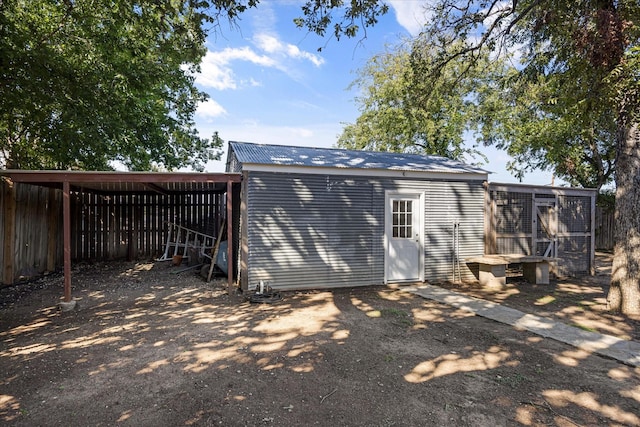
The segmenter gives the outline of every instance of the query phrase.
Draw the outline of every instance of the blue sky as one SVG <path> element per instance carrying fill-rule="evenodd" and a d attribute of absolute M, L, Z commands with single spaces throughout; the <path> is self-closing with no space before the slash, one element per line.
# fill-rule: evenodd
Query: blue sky
<path fill-rule="evenodd" d="M 208 38 L 208 51 L 196 80 L 198 87 L 210 95 L 210 101 L 199 106 L 196 116 L 197 127 L 202 136 L 208 137 L 216 130 L 222 139 L 248 142 L 316 147 L 333 147 L 345 124 L 354 122 L 359 114 L 356 102 L 357 90 L 348 90 L 348 86 L 356 77 L 355 71 L 364 66 L 370 57 L 399 42 L 401 38 L 418 33 L 423 19 L 423 0 L 402 0 L 390 1 L 391 9 L 377 24 L 355 39 L 320 38 L 295 27 L 293 19 L 300 16 L 300 0 L 262 0 L 258 7 L 243 14 L 238 26 L 232 27 L 225 23 Z M 481 166 L 492 172 L 489 179 L 494 182 L 518 182 L 504 169 L 509 156 L 493 148 L 482 148 L 490 162 Z M 551 172 L 538 172 L 527 175 L 523 182 L 533 184 L 550 184 Z M 223 172 L 226 150 L 221 160 L 207 164 L 206 171 Z"/>

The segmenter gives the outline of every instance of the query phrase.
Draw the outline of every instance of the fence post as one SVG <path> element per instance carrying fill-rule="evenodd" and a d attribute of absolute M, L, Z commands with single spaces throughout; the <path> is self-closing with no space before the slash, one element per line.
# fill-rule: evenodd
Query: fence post
<path fill-rule="evenodd" d="M 3 251 L 4 259 L 2 260 L 3 272 L 2 283 L 8 285 L 13 284 L 14 280 L 15 246 L 16 206 L 16 192 L 15 185 L 10 179 L 2 178 L 2 194 L 4 201 L 4 210 L 3 214 L 4 222 Z"/>
<path fill-rule="evenodd" d="M 63 222 L 64 268 L 64 302 L 71 302 L 71 232 L 70 209 L 70 185 L 69 181 L 63 181 Z"/>

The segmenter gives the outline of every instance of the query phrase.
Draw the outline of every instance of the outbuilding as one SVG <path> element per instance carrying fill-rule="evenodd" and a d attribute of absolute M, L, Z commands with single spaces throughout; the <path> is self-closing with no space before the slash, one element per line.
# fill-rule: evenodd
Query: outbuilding
<path fill-rule="evenodd" d="M 71 299 L 71 261 L 153 258 L 164 260 L 179 252 L 199 260 L 199 255 L 217 260 L 222 252 L 229 288 L 236 284 L 246 291 L 256 289 L 262 283 L 276 289 L 312 289 L 407 283 L 478 280 L 505 282 L 507 264 L 519 261 L 524 275 L 533 277 L 536 283 L 548 283 L 548 271 L 560 276 L 594 273 L 595 219 L 595 190 L 545 186 L 488 183 L 488 171 L 443 157 L 406 154 L 229 142 L 226 174 L 39 171 L 0 171 L 0 234 L 3 238 L 0 255 L 2 285 L 11 285 L 23 277 L 55 270 L 63 264 L 65 273 L 65 302 Z M 210 250 L 224 245 L 223 251 Z"/>
<path fill-rule="evenodd" d="M 228 150 L 227 173 L 242 173 L 240 220 L 239 280 L 242 290 L 255 289 L 261 282 L 275 289 L 310 289 L 447 280 L 474 280 L 475 274 L 463 259 L 483 253 L 485 188 L 488 171 L 443 157 L 419 155 L 271 145 L 231 142 Z"/>

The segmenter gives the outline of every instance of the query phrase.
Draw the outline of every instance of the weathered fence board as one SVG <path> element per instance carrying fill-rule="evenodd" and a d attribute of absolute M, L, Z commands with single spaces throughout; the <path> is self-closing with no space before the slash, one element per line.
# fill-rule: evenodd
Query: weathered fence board
<path fill-rule="evenodd" d="M 168 222 L 173 222 L 210 234 L 215 234 L 216 213 L 221 209 L 215 205 L 225 199 L 214 193 L 172 194 L 168 195 L 158 194 L 126 194 L 106 195 L 75 192 L 72 201 L 74 216 L 72 251 L 75 260 L 115 259 L 124 258 L 134 259 L 159 256 L 164 242 Z"/>
<path fill-rule="evenodd" d="M 609 210 L 605 210 L 599 207 L 596 208 L 595 224 L 596 238 L 595 247 L 599 250 L 613 250 L 614 246 L 614 213 Z"/>
<path fill-rule="evenodd" d="M 204 191 L 190 193 L 184 192 L 163 194 L 157 193 L 126 193 L 104 194 L 93 192 L 71 191 L 71 257 L 73 261 L 156 258 L 161 255 L 164 248 L 168 222 L 173 222 L 216 237 L 225 211 L 226 198 L 222 194 Z M 0 235 L 3 239 L 0 245 L 0 278 L 5 285 L 14 283 L 23 278 L 62 268 L 63 261 L 62 190 L 13 182 L 2 178 L 0 189 Z"/>
<path fill-rule="evenodd" d="M 11 284 L 20 279 L 32 277 L 47 271 L 52 271 L 62 264 L 63 249 L 61 237 L 62 233 L 61 206 L 62 195 L 60 190 L 34 186 L 26 184 L 14 183 L 6 179 L 2 179 L 1 184 L 2 199 L 0 203 L 0 231 L 3 241 L 0 257 L 2 268 L 2 284 Z"/>

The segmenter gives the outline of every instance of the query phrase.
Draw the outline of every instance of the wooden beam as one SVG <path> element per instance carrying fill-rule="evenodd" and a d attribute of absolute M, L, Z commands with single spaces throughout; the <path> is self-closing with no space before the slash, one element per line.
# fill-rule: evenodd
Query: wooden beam
<path fill-rule="evenodd" d="M 5 178 L 2 181 L 2 190 L 4 202 L 4 210 L 3 214 L 4 222 L 3 251 L 4 259 L 2 260 L 3 272 L 2 283 L 8 285 L 14 283 L 15 241 L 16 211 L 16 191 L 14 182 Z"/>
<path fill-rule="evenodd" d="M 232 222 L 233 224 L 232 209 L 232 185 L 233 181 L 229 180 L 227 183 L 226 208 L 227 224 L 227 259 L 228 281 L 228 294 L 231 295 L 233 290 L 233 275 L 234 265 L 232 256 L 233 254 L 233 229 Z"/>
<path fill-rule="evenodd" d="M 0 172 L 0 176 L 8 176 L 15 182 L 44 183 L 59 182 L 68 182 L 76 185 L 80 183 L 142 183 L 146 184 L 153 183 L 211 183 L 240 182 L 241 178 L 241 174 L 227 173 L 207 173 L 185 172 L 127 172 L 105 171 L 100 172 L 90 171 L 31 171 L 5 170 Z"/>
<path fill-rule="evenodd" d="M 71 235 L 70 212 L 70 185 L 69 181 L 63 181 L 63 235 L 64 257 L 64 302 L 71 302 Z"/>
<path fill-rule="evenodd" d="M 491 247 L 492 232 L 491 227 L 491 214 L 492 216 L 490 201 L 491 203 L 490 190 L 487 182 L 485 181 L 483 184 L 484 193 L 483 222 L 483 235 L 484 243 L 483 254 L 492 254 Z"/>
<path fill-rule="evenodd" d="M 164 195 L 166 195 L 170 193 L 163 188 L 153 183 L 142 183 L 143 186 L 149 189 L 153 192 Z"/>
<path fill-rule="evenodd" d="M 218 231 L 218 233 L 214 247 L 212 251 L 211 262 L 209 266 L 209 269 L 206 281 L 210 283 L 219 251 L 220 244 L 222 239 L 223 232 L 225 228 L 226 223 L 222 223 Z M 229 270 L 230 265 L 228 262 L 227 269 Z"/>

